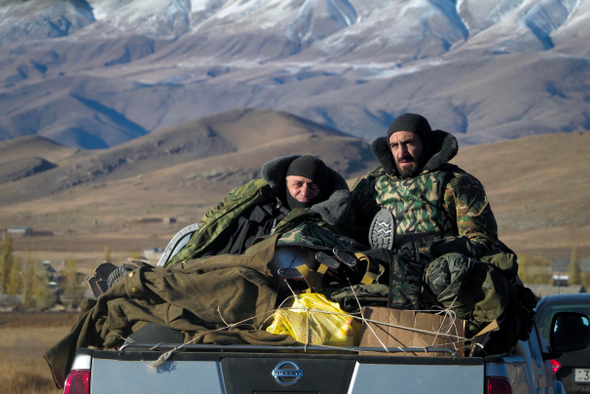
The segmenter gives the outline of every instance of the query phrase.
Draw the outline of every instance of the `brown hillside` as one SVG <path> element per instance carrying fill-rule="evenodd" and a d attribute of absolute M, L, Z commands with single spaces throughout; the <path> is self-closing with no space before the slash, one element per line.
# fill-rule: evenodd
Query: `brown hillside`
<path fill-rule="evenodd" d="M 32 157 L 37 156 L 55 164 L 59 165 L 72 156 L 77 150 L 72 148 L 66 147 L 56 143 L 46 138 L 36 135 L 32 135 L 0 142 L 0 163 L 2 163 L 26 157 Z"/>
<path fill-rule="evenodd" d="M 461 150 L 453 162 L 479 178 L 485 186 L 492 207 L 498 221 L 501 238 L 510 246 L 520 252 L 556 254 L 562 257 L 569 257 L 570 249 L 576 244 L 585 248 L 590 256 L 590 132 L 575 132 L 533 136 L 510 141 L 466 148 Z"/>
<path fill-rule="evenodd" d="M 118 177 L 104 176 L 36 198 L 23 199 L 10 205 L 0 204 L 0 229 L 15 226 L 28 226 L 37 231 L 52 232 L 53 236 L 15 238 L 15 248 L 18 252 L 30 247 L 33 258 L 57 260 L 72 256 L 78 259 L 88 271 L 102 258 L 103 247 L 110 246 L 115 261 L 123 260 L 132 254 L 142 254 L 143 249 L 157 246 L 164 247 L 172 236 L 184 226 L 196 222 L 232 188 L 258 176 L 260 168 L 267 160 L 290 154 L 316 154 L 350 181 L 377 166 L 367 142 L 320 127 L 315 128 L 287 114 L 244 111 L 221 119 L 210 118 L 190 125 L 186 124 L 154 133 L 154 139 L 170 146 L 182 146 L 184 133 L 178 132 L 175 137 L 166 138 L 184 127 L 191 136 L 197 124 L 208 129 L 212 136 L 232 146 L 231 151 L 199 159 L 161 164 L 167 156 L 152 159 L 144 154 L 144 166 L 128 161 Z M 518 253 L 568 257 L 572 246 L 577 243 L 585 256 L 590 252 L 590 200 L 588 196 L 590 177 L 590 132 L 534 136 L 506 142 L 470 147 L 461 150 L 453 162 L 479 178 L 485 187 L 499 224 L 500 237 Z M 109 153 L 109 149 L 78 158 L 71 168 L 82 167 Z M 0 185 L 0 194 L 19 193 L 24 182 L 20 181 Z M 140 142 L 129 142 L 118 152 L 141 152 Z M 37 185 L 43 185 L 44 173 L 30 177 L 30 181 L 38 179 Z M 269 120 L 269 124 L 257 122 L 256 113 Z M 265 139 L 272 134 L 275 129 L 282 138 Z M 171 218 L 177 219 L 171 223 L 161 219 Z"/>
<path fill-rule="evenodd" d="M 245 109 L 231 111 L 184 123 L 160 130 L 106 150 L 94 151 L 86 151 L 70 161 L 61 161 L 59 168 L 39 174 L 29 171 L 30 176 L 20 180 L 9 187 L 0 188 L 0 205 L 9 205 L 26 201 L 33 201 L 81 186 L 130 178 L 176 165 L 240 150 L 259 147 L 282 139 L 305 134 L 340 136 L 344 135 L 337 131 L 287 113 L 268 110 Z M 23 157 L 28 157 L 35 149 L 20 150 Z M 13 174 L 16 170 L 7 174 L 4 178 L 16 178 Z"/>
<path fill-rule="evenodd" d="M 344 135 L 336 130 L 325 127 L 300 117 L 282 111 L 245 109 L 232 111 L 208 117 L 200 122 L 210 128 L 226 140 L 230 142 L 240 150 L 254 148 L 279 140 L 293 136 L 320 132 L 335 135 Z M 235 123 L 239 123 L 240 127 L 236 128 Z"/>

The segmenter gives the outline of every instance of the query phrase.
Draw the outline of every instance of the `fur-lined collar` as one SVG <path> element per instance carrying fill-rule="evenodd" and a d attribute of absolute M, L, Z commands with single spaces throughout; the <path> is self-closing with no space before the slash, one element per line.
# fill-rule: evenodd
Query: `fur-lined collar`
<path fill-rule="evenodd" d="M 312 206 L 311 210 L 320 214 L 323 220 L 332 225 L 339 225 L 344 221 L 349 212 L 351 205 L 351 199 L 348 186 L 344 178 L 335 171 L 328 167 L 331 181 L 330 188 L 330 195 L 327 200 Z M 285 189 L 285 175 L 291 162 L 301 155 L 291 155 L 274 159 L 264 164 L 261 170 L 261 176 L 271 187 L 273 191 L 276 195 L 280 195 Z M 319 187 L 325 187 L 323 184 Z"/>
<path fill-rule="evenodd" d="M 423 171 L 431 171 L 440 167 L 452 159 L 458 153 L 458 143 L 455 137 L 450 133 L 440 130 L 432 130 L 432 139 L 429 141 L 428 148 L 432 155 L 425 165 Z M 371 149 L 373 153 L 382 165 L 386 173 L 397 176 L 399 175 L 386 137 L 379 137 L 372 144 Z"/>

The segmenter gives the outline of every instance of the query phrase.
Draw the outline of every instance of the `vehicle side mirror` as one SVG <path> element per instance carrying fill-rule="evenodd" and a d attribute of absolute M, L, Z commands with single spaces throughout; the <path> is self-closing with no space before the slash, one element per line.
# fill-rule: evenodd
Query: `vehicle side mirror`
<path fill-rule="evenodd" d="M 549 338 L 550 346 L 552 352 L 559 353 L 581 350 L 589 347 L 590 343 L 590 319 L 588 315 L 574 312 L 558 312 L 553 316 Z"/>

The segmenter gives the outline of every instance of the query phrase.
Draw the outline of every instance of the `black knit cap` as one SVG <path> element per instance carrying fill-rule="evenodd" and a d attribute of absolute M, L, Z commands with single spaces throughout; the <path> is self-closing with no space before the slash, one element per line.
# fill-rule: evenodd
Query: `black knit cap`
<path fill-rule="evenodd" d="M 306 155 L 308 156 L 301 156 L 294 160 L 288 167 L 285 177 L 292 175 L 297 176 L 301 176 L 312 180 L 320 189 L 320 193 L 309 202 L 300 202 L 291 196 L 287 186 L 286 188 L 286 202 L 290 209 L 298 207 L 303 208 L 307 208 L 326 199 L 329 187 L 329 173 L 327 167 L 323 161 L 313 156 Z"/>
<path fill-rule="evenodd" d="M 387 137 L 388 142 L 391 135 L 398 131 L 407 131 L 415 134 L 423 144 L 427 144 L 427 143 L 432 131 L 427 119 L 420 115 L 411 113 L 405 113 L 394 119 L 388 130 Z"/>
<path fill-rule="evenodd" d="M 291 163 L 288 168 L 285 176 L 295 175 L 305 177 L 315 182 L 320 188 L 325 187 L 328 176 L 327 168 L 323 161 L 313 156 L 308 155 L 299 157 L 292 162 Z"/>

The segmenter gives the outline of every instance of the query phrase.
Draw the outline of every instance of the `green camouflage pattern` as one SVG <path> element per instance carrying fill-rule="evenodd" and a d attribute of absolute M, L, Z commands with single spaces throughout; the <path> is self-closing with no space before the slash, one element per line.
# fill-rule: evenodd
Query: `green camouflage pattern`
<path fill-rule="evenodd" d="M 257 178 L 243 185 L 232 190 L 218 205 L 207 212 L 201 220 L 203 224 L 199 231 L 195 232 L 187 245 L 175 256 L 167 262 L 166 267 L 181 261 L 187 261 L 202 256 L 214 239 L 218 237 L 223 231 L 249 207 L 254 204 L 263 203 L 275 198 L 269 184 L 261 178 Z"/>
<path fill-rule="evenodd" d="M 389 293 L 388 306 L 396 309 L 415 310 L 420 310 L 420 297 L 424 267 L 416 261 L 411 254 L 396 253 L 390 263 Z"/>
<path fill-rule="evenodd" d="M 220 203 L 205 214 L 202 220 L 203 225 L 192 237 L 188 244 L 165 265 L 168 266 L 181 261 L 186 261 L 200 257 L 207 251 L 213 240 L 221 235 L 223 231 L 247 209 L 254 204 L 260 204 L 272 200 L 276 200 L 271 188 L 262 178 L 258 178 L 232 190 Z M 333 226 L 322 220 L 321 215 L 306 208 L 295 208 L 283 219 L 277 223 L 273 234 L 255 239 L 253 244 L 276 234 L 280 234 L 276 245 L 296 245 L 307 246 L 319 249 L 331 249 L 336 246 L 350 246 L 339 240 L 338 236 L 342 234 L 341 228 Z"/>
<path fill-rule="evenodd" d="M 435 231 L 451 231 L 453 236 L 466 237 L 470 241 L 477 255 L 486 253 L 492 250 L 501 250 L 506 248 L 497 238 L 497 225 L 484 189 L 477 179 L 454 165 L 446 164 L 433 171 L 425 171 L 412 179 L 402 179 L 386 173 L 382 167 L 372 171 L 357 181 L 352 190 L 352 202 L 355 219 L 359 225 L 367 225 L 381 208 L 391 209 L 398 222 L 397 235 Z"/>
<path fill-rule="evenodd" d="M 392 181 L 386 177 L 380 177 L 375 184 L 376 196 L 376 203 L 381 207 L 385 207 L 391 211 L 396 218 L 396 233 L 399 235 L 417 233 L 447 232 L 454 229 L 455 225 L 440 203 L 441 198 L 439 194 L 447 172 L 443 171 L 421 173 L 413 178 L 400 181 Z"/>
<path fill-rule="evenodd" d="M 275 227 L 275 234 L 280 234 L 277 241 L 277 246 L 293 245 L 296 246 L 304 246 L 320 250 L 331 250 L 335 247 L 339 247 L 345 250 L 350 248 L 350 245 L 341 240 L 339 236 L 344 235 L 340 227 L 333 226 L 323 221 L 320 214 L 304 208 L 295 208 Z M 258 238 L 255 243 L 269 236 Z"/>

